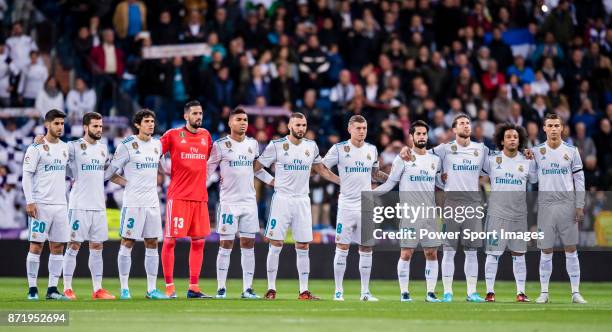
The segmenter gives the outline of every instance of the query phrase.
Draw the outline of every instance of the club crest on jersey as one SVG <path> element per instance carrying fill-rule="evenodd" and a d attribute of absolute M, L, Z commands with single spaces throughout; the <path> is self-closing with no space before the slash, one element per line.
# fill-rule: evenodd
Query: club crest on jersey
<path fill-rule="evenodd" d="M 501 156 L 497 156 L 496 159 L 496 163 L 498 164 L 497 169 L 501 169 L 502 158 Z"/>
<path fill-rule="evenodd" d="M 269 233 L 268 231 L 269 237 L 273 236 L 273 231 L 269 231 Z"/>
<path fill-rule="evenodd" d="M 571 160 L 570 159 L 568 155 L 566 154 L 564 154 L 563 158 L 567 161 Z"/>
<path fill-rule="evenodd" d="M 284 151 L 288 151 L 289 149 L 289 145 L 288 143 L 284 143 L 283 145 L 283 149 Z"/>
<path fill-rule="evenodd" d="M 82 150 L 86 150 L 87 149 L 87 145 L 85 143 L 81 143 L 80 146 L 80 147 Z"/>
<path fill-rule="evenodd" d="M 221 228 L 221 232 L 226 232 L 226 226 L 222 226 Z"/>
<path fill-rule="evenodd" d="M 523 165 L 519 165 L 518 167 L 518 171 L 521 172 L 525 171 L 524 170 L 524 169 Z"/>
<path fill-rule="evenodd" d="M 133 142 L 132 144 L 132 148 L 136 150 L 138 150 L 139 147 L 137 142 Z"/>
<path fill-rule="evenodd" d="M 310 155 L 310 154 L 309 150 L 305 150 L 305 154 L 308 158 Z"/>
<path fill-rule="evenodd" d="M 71 234 L 71 238 L 74 239 L 76 238 L 76 232 L 72 232 Z"/>
<path fill-rule="evenodd" d="M 453 154 L 456 154 L 457 153 L 457 149 L 458 149 L 456 145 L 451 145 L 451 150 Z"/>
<path fill-rule="evenodd" d="M 183 138 L 185 137 L 185 132 L 181 131 L 180 133 L 180 137 Z"/>
<path fill-rule="evenodd" d="M 540 152 L 543 156 L 546 152 L 546 148 L 544 147 L 543 147 L 541 149 L 540 147 Z"/>
<path fill-rule="evenodd" d="M 251 154 L 254 152 L 252 150 L 250 146 L 248 149 L 248 153 Z"/>
<path fill-rule="evenodd" d="M 50 149 L 48 145 L 46 143 L 45 145 L 44 143 L 43 148 L 45 152 L 49 152 Z"/>
<path fill-rule="evenodd" d="M 413 155 L 411 155 L 410 158 L 411 161 L 414 162 L 416 161 L 416 157 Z"/>
<path fill-rule="evenodd" d="M 474 150 L 474 156 L 478 157 L 479 155 L 478 151 L 476 150 Z"/>
<path fill-rule="evenodd" d="M 350 146 L 346 145 L 345 144 L 344 148 L 343 148 L 346 153 L 350 152 Z"/>
<path fill-rule="evenodd" d="M 371 160 L 371 155 L 368 153 L 366 157 L 368 160 Z"/>
<path fill-rule="evenodd" d="M 127 230 L 126 232 L 126 236 L 131 236 L 131 232 L 132 234 L 131 230 Z"/>
<path fill-rule="evenodd" d="M 431 169 L 434 170 L 435 170 L 435 165 L 433 162 L 431 165 Z"/>
<path fill-rule="evenodd" d="M 103 156 L 105 159 L 106 156 L 104 152 L 105 151 L 101 151 L 102 158 Z"/>
<path fill-rule="evenodd" d="M 206 145 L 206 141 L 203 137 L 201 140 L 201 145 Z"/>
<path fill-rule="evenodd" d="M 154 152 L 155 154 L 159 154 L 159 150 L 156 148 L 154 148 Z"/>
<path fill-rule="evenodd" d="M 67 157 L 67 153 L 64 149 L 63 154 L 63 155 L 66 159 Z"/>

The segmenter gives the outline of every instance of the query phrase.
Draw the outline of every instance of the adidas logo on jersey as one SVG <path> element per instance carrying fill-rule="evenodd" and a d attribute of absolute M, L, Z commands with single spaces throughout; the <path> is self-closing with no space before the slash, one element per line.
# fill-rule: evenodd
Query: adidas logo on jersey
<path fill-rule="evenodd" d="M 179 142 L 182 143 L 186 143 L 186 140 L 184 138 Z"/>

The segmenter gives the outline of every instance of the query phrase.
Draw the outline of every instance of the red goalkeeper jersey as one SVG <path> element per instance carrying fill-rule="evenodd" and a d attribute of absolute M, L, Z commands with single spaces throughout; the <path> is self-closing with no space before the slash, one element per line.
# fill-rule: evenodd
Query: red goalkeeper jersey
<path fill-rule="evenodd" d="M 168 130 L 161 138 L 162 148 L 162 154 L 169 152 L 171 159 L 171 178 L 167 196 L 168 199 L 173 199 L 195 201 L 208 201 L 208 197 L 206 185 L 207 171 L 207 162 L 209 158 L 212 147 L 212 141 L 211 136 L 207 130 L 200 128 L 195 134 L 186 129 L 185 127 Z"/>

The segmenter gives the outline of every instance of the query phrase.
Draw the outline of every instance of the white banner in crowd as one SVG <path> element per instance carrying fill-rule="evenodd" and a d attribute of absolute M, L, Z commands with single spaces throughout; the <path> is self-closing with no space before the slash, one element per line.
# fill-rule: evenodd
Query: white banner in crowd
<path fill-rule="evenodd" d="M 160 46 L 152 46 L 143 48 L 142 52 L 143 58 L 148 59 L 152 59 L 169 58 L 177 56 L 183 57 L 192 56 L 203 56 L 201 55 L 209 56 L 211 53 L 211 48 L 205 43 L 196 43 L 194 44 L 166 45 Z"/>

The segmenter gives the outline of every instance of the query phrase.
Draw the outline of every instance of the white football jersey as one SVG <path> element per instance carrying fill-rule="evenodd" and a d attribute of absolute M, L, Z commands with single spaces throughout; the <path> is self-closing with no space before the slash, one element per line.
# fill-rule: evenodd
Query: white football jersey
<path fill-rule="evenodd" d="M 254 185 L 254 175 L 253 166 L 254 160 L 258 158 L 259 154 L 259 146 L 257 141 L 253 138 L 247 137 L 241 142 L 236 141 L 228 135 L 215 141 L 212 148 L 211 153 L 207 166 L 207 173 L 212 174 L 219 165 L 220 169 L 220 202 L 224 203 L 239 204 L 251 204 L 256 202 L 256 195 Z"/>
<path fill-rule="evenodd" d="M 527 215 L 526 195 L 527 185 L 528 182 L 535 183 L 537 179 L 535 161 L 526 159 L 520 152 L 514 157 L 509 157 L 499 150 L 486 158 L 483 168 L 483 173 L 489 176 L 490 180 L 491 188 L 488 204 L 488 214 L 502 219 L 520 221 L 525 219 Z"/>
<path fill-rule="evenodd" d="M 410 161 L 405 161 L 398 156 L 397 156 L 393 162 L 389 177 L 394 182 L 399 182 L 399 190 L 402 191 L 429 192 L 435 192 L 435 179 L 437 174 L 440 170 L 441 164 L 438 156 L 431 154 L 420 155 L 412 152 L 413 159 Z"/>
<path fill-rule="evenodd" d="M 577 148 L 564 142 L 556 149 L 552 149 L 546 140 L 546 142 L 536 146 L 532 149 L 537 167 L 538 184 L 539 196 L 538 194 L 539 203 L 557 203 L 573 199 L 574 195 L 563 194 L 564 192 L 585 191 L 584 182 L 578 183 L 575 187 L 573 175 L 576 173 L 582 172 L 583 166 L 580 155 Z M 582 206 L 584 198 L 583 197 L 578 204 Z"/>
<path fill-rule="evenodd" d="M 479 191 L 479 178 L 481 174 L 482 166 L 490 150 L 483 143 L 471 142 L 465 147 L 458 144 L 454 140 L 448 143 L 441 144 L 430 150 L 434 154 L 440 157 L 442 161 L 442 168 L 441 173 L 447 173 L 447 178 L 444 187 L 444 191 L 455 191 L 460 192 Z"/>
<path fill-rule="evenodd" d="M 39 203 L 53 205 L 66 205 L 66 171 L 68 160 L 68 148 L 67 144 L 61 141 L 53 144 L 45 141 L 43 144 L 33 144 L 29 146 L 24 157 L 23 172 L 28 172 L 33 173 L 32 192 L 32 197 L 35 203 Z"/>
<path fill-rule="evenodd" d="M 270 167 L 273 163 L 275 166 L 275 192 L 286 195 L 295 196 L 304 196 L 309 194 L 309 182 L 312 165 L 321 163 L 321 159 L 318 147 L 315 142 L 307 139 L 301 139 L 300 143 L 296 145 L 291 142 L 287 137 L 271 141 L 258 159 L 259 162 L 265 167 Z"/>
<path fill-rule="evenodd" d="M 114 169 L 122 169 L 127 182 L 124 192 L 123 203 L 123 207 L 159 207 L 159 202 L 157 188 L 157 182 L 158 168 L 162 150 L 161 143 L 158 139 L 152 138 L 146 142 L 139 139 L 135 134 L 122 141 L 117 148 L 111 164 Z"/>
<path fill-rule="evenodd" d="M 88 143 L 85 139 L 82 138 L 68 143 L 69 165 L 69 175 L 73 178 L 74 182 L 69 197 L 69 209 L 92 210 L 105 210 L 106 206 L 106 199 L 104 181 L 104 174 L 108 164 L 108 149 L 106 145 L 99 142 L 92 144 Z"/>
<path fill-rule="evenodd" d="M 372 191 L 372 169 L 378 167 L 378 153 L 376 147 L 368 143 L 364 143 L 360 148 L 356 147 L 348 140 L 333 145 L 322 160 L 323 164 L 330 169 L 334 166 L 337 166 L 340 179 L 340 191 L 338 203 L 338 208 L 353 210 L 361 210 L 361 195 L 362 191 Z"/>

